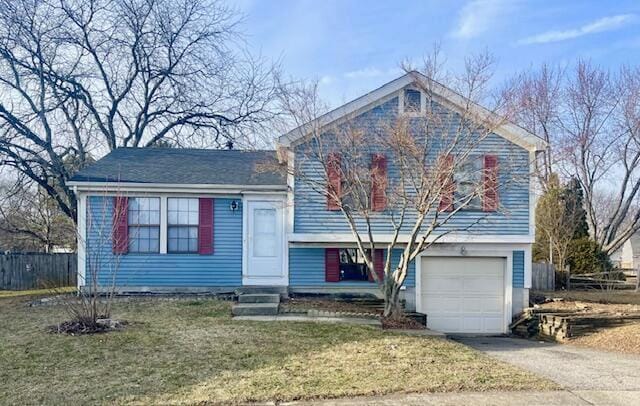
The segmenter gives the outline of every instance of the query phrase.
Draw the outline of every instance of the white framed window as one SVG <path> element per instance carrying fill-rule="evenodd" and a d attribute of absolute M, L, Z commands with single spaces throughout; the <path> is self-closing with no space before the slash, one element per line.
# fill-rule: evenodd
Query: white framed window
<path fill-rule="evenodd" d="M 482 210 L 482 186 L 484 169 L 484 157 L 481 155 L 470 155 L 465 161 L 460 163 L 456 169 L 454 175 L 455 188 L 454 205 L 469 201 L 467 205 L 460 209 L 464 211 L 475 211 Z"/>
<path fill-rule="evenodd" d="M 399 98 L 399 110 L 401 114 L 410 115 L 418 115 L 422 114 L 425 110 L 425 104 L 426 102 L 424 94 L 420 90 L 413 88 L 406 88 L 401 91 Z"/>
<path fill-rule="evenodd" d="M 160 198 L 136 197 L 130 197 L 128 200 L 128 211 L 127 215 L 128 227 L 129 252 L 136 253 L 159 253 L 160 249 Z"/>
<path fill-rule="evenodd" d="M 198 253 L 198 235 L 199 213 L 199 198 L 167 198 L 167 240 L 169 253 Z"/>

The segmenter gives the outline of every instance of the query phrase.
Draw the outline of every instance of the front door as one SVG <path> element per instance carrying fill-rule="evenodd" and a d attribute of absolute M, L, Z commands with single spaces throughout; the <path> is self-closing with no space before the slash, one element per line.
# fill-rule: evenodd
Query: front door
<path fill-rule="evenodd" d="M 246 267 L 243 281 L 244 285 L 287 285 L 287 279 L 284 264 L 284 217 L 283 202 L 279 200 L 246 200 L 246 207 L 247 212 L 246 221 Z"/>

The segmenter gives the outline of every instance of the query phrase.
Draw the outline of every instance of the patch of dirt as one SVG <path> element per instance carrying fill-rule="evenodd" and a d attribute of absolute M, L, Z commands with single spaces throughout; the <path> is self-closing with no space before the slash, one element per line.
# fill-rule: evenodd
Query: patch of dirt
<path fill-rule="evenodd" d="M 395 318 L 387 317 L 382 317 L 381 320 L 382 328 L 391 330 L 395 329 L 399 329 L 406 330 L 404 329 L 416 330 L 425 329 L 425 326 L 415 320 L 411 318 L 402 316 L 403 317 L 393 317 Z"/>
<path fill-rule="evenodd" d="M 627 353 L 640 354 L 640 323 L 634 323 L 616 327 L 604 329 L 597 332 L 584 336 L 575 338 L 569 341 L 569 343 L 581 346 L 598 349 L 613 351 L 617 351 Z"/>
<path fill-rule="evenodd" d="M 569 301 L 579 301 L 606 304 L 627 304 L 640 305 L 640 292 L 636 292 L 631 290 L 615 290 L 611 291 L 601 290 L 590 290 L 586 291 L 572 290 L 568 291 L 564 290 L 550 292 L 546 291 L 539 291 L 531 292 L 530 297 L 536 303 L 535 299 L 538 298 L 542 299 L 547 298 L 557 298 Z"/>
<path fill-rule="evenodd" d="M 129 323 L 123 320 L 103 319 L 99 319 L 95 324 L 76 320 L 69 321 L 65 321 L 56 325 L 52 325 L 47 328 L 48 332 L 56 334 L 66 334 L 74 336 L 79 335 L 95 334 L 104 333 L 112 331 L 121 330 Z"/>
<path fill-rule="evenodd" d="M 378 309 L 373 307 L 364 306 L 357 303 L 332 300 L 297 298 L 291 298 L 281 304 L 282 305 L 290 309 L 303 310 L 307 310 L 314 309 L 335 312 L 363 313 L 368 314 L 374 314 L 378 315 L 382 313 L 382 309 Z"/>

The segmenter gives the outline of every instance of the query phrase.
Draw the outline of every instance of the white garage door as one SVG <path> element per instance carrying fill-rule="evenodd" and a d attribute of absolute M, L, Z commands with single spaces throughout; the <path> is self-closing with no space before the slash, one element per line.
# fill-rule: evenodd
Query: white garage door
<path fill-rule="evenodd" d="M 427 314 L 427 323 L 429 329 L 450 333 L 470 333 L 491 334 L 504 332 L 504 276 L 506 259 L 497 257 L 422 257 L 421 262 L 421 282 L 420 292 L 421 298 L 420 311 Z"/>

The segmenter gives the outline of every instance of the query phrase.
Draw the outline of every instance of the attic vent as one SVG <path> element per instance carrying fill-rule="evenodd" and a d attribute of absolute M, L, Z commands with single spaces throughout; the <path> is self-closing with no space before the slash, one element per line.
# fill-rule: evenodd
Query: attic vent
<path fill-rule="evenodd" d="M 404 92 L 402 100 L 402 113 L 420 113 L 421 109 L 422 99 L 420 91 L 415 89 L 404 89 Z"/>

